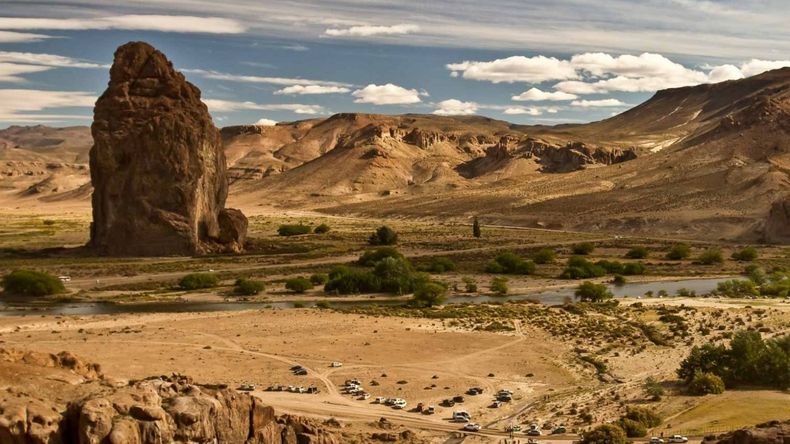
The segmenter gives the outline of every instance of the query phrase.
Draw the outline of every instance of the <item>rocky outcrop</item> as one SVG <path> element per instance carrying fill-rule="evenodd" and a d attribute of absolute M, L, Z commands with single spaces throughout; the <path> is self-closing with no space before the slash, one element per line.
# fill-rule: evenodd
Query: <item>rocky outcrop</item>
<path fill-rule="evenodd" d="M 773 203 L 770 210 L 765 224 L 764 233 L 764 237 L 766 242 L 785 244 L 790 243 L 790 196 L 778 200 Z"/>
<path fill-rule="evenodd" d="M 111 444 L 208 443 L 285 444 L 339 444 L 337 436 L 315 421 L 289 415 L 278 416 L 273 409 L 252 396 L 223 387 L 201 385 L 184 376 L 157 377 L 129 383 L 112 381 L 101 374 L 97 365 L 85 362 L 67 352 L 52 354 L 22 351 L 14 349 L 0 349 L 0 374 L 25 374 L 25 378 L 5 387 L 0 393 L 0 442 L 17 444 L 85 444 L 104 443 Z"/>
<path fill-rule="evenodd" d="M 93 186 L 93 220 L 90 245 L 100 254 L 117 255 L 190 255 L 226 249 L 220 239 L 228 237 L 232 232 L 222 233 L 218 218 L 224 206 L 228 191 L 228 181 L 221 137 L 200 97 L 200 91 L 176 71 L 164 55 L 146 43 L 134 42 L 122 46 L 116 51 L 108 88 L 97 101 L 91 130 L 94 140 L 90 155 L 90 169 Z M 238 250 L 244 235 L 235 237 L 229 244 L 231 250 Z"/>
<path fill-rule="evenodd" d="M 753 428 L 743 429 L 721 435 L 704 437 L 703 444 L 790 444 L 790 421 L 772 421 L 770 422 L 758 425 Z"/>

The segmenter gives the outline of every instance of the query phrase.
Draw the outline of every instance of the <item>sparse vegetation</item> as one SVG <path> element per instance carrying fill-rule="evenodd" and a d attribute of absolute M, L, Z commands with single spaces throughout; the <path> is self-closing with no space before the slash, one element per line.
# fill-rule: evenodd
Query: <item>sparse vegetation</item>
<path fill-rule="evenodd" d="M 630 249 L 625 255 L 626 258 L 631 259 L 642 259 L 647 258 L 649 254 L 649 250 L 645 247 L 641 246 L 637 246 Z"/>
<path fill-rule="evenodd" d="M 664 395 L 665 391 L 663 387 L 659 381 L 652 377 L 648 377 L 643 384 L 643 388 L 645 392 L 649 397 L 653 401 L 660 401 Z"/>
<path fill-rule="evenodd" d="M 625 444 L 628 442 L 627 437 L 623 429 L 616 425 L 610 424 L 606 424 L 596 427 L 591 431 L 584 434 L 583 438 L 581 439 L 580 444 Z"/>
<path fill-rule="evenodd" d="M 733 260 L 740 261 L 748 262 L 756 260 L 759 256 L 759 253 L 757 249 L 753 247 L 748 247 L 738 250 L 732 253 L 731 257 Z"/>
<path fill-rule="evenodd" d="M 315 273 L 310 276 L 310 279 L 311 283 L 317 286 L 320 285 L 325 285 L 328 280 L 328 275 L 323 273 Z"/>
<path fill-rule="evenodd" d="M 605 276 L 607 270 L 602 267 L 587 260 L 586 258 L 578 256 L 569 257 L 566 267 L 559 277 L 562 279 L 582 279 Z"/>
<path fill-rule="evenodd" d="M 279 226 L 277 231 L 279 236 L 293 236 L 309 234 L 312 231 L 310 225 L 296 224 L 284 224 Z"/>
<path fill-rule="evenodd" d="M 219 277 L 213 273 L 191 273 L 181 278 L 177 286 L 183 290 L 193 290 L 211 288 L 216 287 L 219 283 Z"/>
<path fill-rule="evenodd" d="M 698 262 L 701 264 L 706 265 L 721 264 L 724 260 L 721 250 L 717 248 L 711 248 L 704 251 L 698 258 Z"/>
<path fill-rule="evenodd" d="M 478 238 L 482 237 L 481 236 L 481 230 L 479 222 L 477 217 L 474 217 L 472 229 L 473 231 L 473 237 Z"/>
<path fill-rule="evenodd" d="M 394 245 L 398 242 L 398 237 L 396 232 L 387 226 L 381 226 L 370 236 L 368 242 L 372 245 Z"/>
<path fill-rule="evenodd" d="M 43 272 L 28 270 L 16 270 L 4 276 L 0 282 L 4 290 L 7 294 L 21 296 L 45 296 L 57 294 L 65 292 L 65 288 L 62 282 L 56 277 Z"/>
<path fill-rule="evenodd" d="M 374 250 L 365 251 L 360 257 L 357 262 L 360 265 L 370 267 L 374 266 L 378 262 L 385 258 L 394 258 L 402 261 L 404 257 L 395 247 L 382 247 Z"/>
<path fill-rule="evenodd" d="M 485 272 L 499 274 L 533 274 L 536 268 L 535 263 L 530 260 L 526 260 L 512 252 L 506 252 L 500 254 L 486 266 Z"/>
<path fill-rule="evenodd" d="M 595 248 L 594 244 L 587 242 L 577 244 L 572 247 L 572 253 L 575 255 L 588 255 L 593 252 Z"/>
<path fill-rule="evenodd" d="M 677 244 L 673 245 L 667 254 L 665 258 L 672 260 L 681 260 L 685 259 L 689 257 L 691 252 L 691 248 L 689 245 L 681 243 L 682 244 Z"/>
<path fill-rule="evenodd" d="M 446 257 L 436 257 L 431 259 L 430 263 L 426 266 L 420 267 L 420 271 L 424 271 L 438 274 L 448 272 L 455 271 L 457 267 L 455 263 L 450 259 Z"/>
<path fill-rule="evenodd" d="M 323 234 L 327 233 L 331 230 L 330 226 L 325 223 L 323 223 L 317 226 L 316 226 L 313 232 L 317 234 Z"/>
<path fill-rule="evenodd" d="M 446 286 L 436 282 L 426 282 L 419 286 L 414 293 L 412 301 L 415 305 L 423 307 L 431 307 L 442 304 L 446 297 L 447 290 Z"/>
<path fill-rule="evenodd" d="M 491 292 L 498 296 L 502 296 L 507 295 L 509 291 L 508 284 L 508 279 L 504 277 L 496 277 L 492 279 L 490 286 Z"/>
<path fill-rule="evenodd" d="M 540 264 L 540 265 L 553 263 L 556 259 L 556 254 L 554 250 L 546 248 L 540 250 L 533 254 L 532 259 L 535 264 Z"/>
<path fill-rule="evenodd" d="M 464 284 L 464 289 L 466 293 L 473 293 L 478 291 L 478 287 L 476 282 L 473 278 L 465 277 L 461 280 Z"/>
<path fill-rule="evenodd" d="M 602 284 L 598 284 L 591 282 L 584 282 L 576 289 L 575 294 L 576 298 L 583 302 L 601 302 L 613 298 L 613 294 L 608 289 L 606 285 Z"/>

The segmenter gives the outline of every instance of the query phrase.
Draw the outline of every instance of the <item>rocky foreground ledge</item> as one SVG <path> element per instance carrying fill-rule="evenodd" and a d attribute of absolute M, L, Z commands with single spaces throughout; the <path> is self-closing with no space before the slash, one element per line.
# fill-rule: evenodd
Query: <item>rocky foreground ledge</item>
<path fill-rule="evenodd" d="M 188 377 L 179 375 L 155 377 L 139 381 L 116 381 L 103 375 L 98 365 L 86 363 L 67 352 L 48 354 L 0 348 L 0 384 L 4 387 L 0 395 L 0 442 L 13 444 L 178 443 L 337 444 L 339 438 L 312 420 L 288 415 L 277 416 L 272 407 L 264 405 L 254 397 L 227 388 L 197 384 Z"/>
<path fill-rule="evenodd" d="M 703 444 L 790 444 L 790 420 L 786 421 L 773 421 L 761 424 L 751 428 L 743 429 L 716 436 L 709 436 L 704 439 Z"/>

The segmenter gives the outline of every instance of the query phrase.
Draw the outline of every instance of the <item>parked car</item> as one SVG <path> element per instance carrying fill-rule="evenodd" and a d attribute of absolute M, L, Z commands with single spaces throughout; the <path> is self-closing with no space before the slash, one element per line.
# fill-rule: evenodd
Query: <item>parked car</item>
<path fill-rule="evenodd" d="M 455 403 L 452 399 L 446 399 L 441 402 L 442 407 L 443 406 L 448 407 L 452 407 L 456 404 Z"/>
<path fill-rule="evenodd" d="M 420 402 L 421 403 L 418 403 L 414 410 L 418 413 L 423 411 L 425 406 L 424 407 L 424 403 Z"/>
<path fill-rule="evenodd" d="M 310 386 L 307 390 L 307 393 L 312 394 L 316 394 L 320 391 L 318 387 L 314 386 Z"/>
<path fill-rule="evenodd" d="M 397 399 L 392 403 L 393 408 L 398 409 L 403 409 L 407 406 L 407 402 L 405 400 L 401 399 Z"/>
<path fill-rule="evenodd" d="M 59 276 L 58 278 L 61 282 L 66 283 L 71 281 L 71 280 L 70 276 L 62 275 L 64 276 Z"/>
<path fill-rule="evenodd" d="M 422 410 L 422 414 L 429 415 L 435 414 L 435 407 L 432 405 L 431 405 Z"/>
<path fill-rule="evenodd" d="M 458 395 L 460 396 L 455 396 L 453 397 L 453 401 L 456 403 L 463 403 L 465 399 L 463 398 L 465 397 Z"/>
<path fill-rule="evenodd" d="M 468 412 L 464 411 L 455 411 L 457 412 L 453 412 L 452 419 L 455 422 L 470 422 L 471 420 L 471 416 Z"/>
<path fill-rule="evenodd" d="M 367 400 L 369 399 L 371 395 L 370 394 L 365 392 L 360 392 L 359 395 L 358 399 L 361 400 Z"/>
<path fill-rule="evenodd" d="M 463 431 L 477 432 L 481 430 L 481 426 L 479 424 L 473 423 L 468 423 L 463 426 Z"/>
<path fill-rule="evenodd" d="M 469 388 L 466 393 L 469 395 L 475 396 L 483 393 L 483 389 L 478 387 L 471 387 L 473 388 Z"/>
<path fill-rule="evenodd" d="M 561 425 L 557 427 L 552 431 L 552 434 L 562 434 L 567 433 L 567 430 L 565 426 Z"/>
<path fill-rule="evenodd" d="M 689 439 L 685 436 L 679 435 L 672 435 L 672 436 L 668 438 L 668 442 L 671 443 L 687 443 Z"/>
<path fill-rule="evenodd" d="M 243 391 L 254 391 L 256 387 L 254 384 L 253 384 L 244 383 L 239 386 L 238 390 Z"/>
<path fill-rule="evenodd" d="M 657 437 L 651 437 L 649 443 L 652 444 L 663 444 L 664 442 L 665 441 L 661 438 Z"/>
<path fill-rule="evenodd" d="M 385 404 L 387 400 L 387 398 L 379 396 L 375 398 L 374 403 L 379 404 Z"/>
<path fill-rule="evenodd" d="M 505 429 L 506 432 L 517 432 L 521 431 L 522 427 L 518 424 L 511 424 L 505 427 Z"/>
<path fill-rule="evenodd" d="M 490 406 L 490 408 L 497 408 L 501 407 L 502 403 L 501 401 L 497 400 L 495 400 Z"/>
<path fill-rule="evenodd" d="M 343 364 L 340 362 L 338 362 L 334 361 L 336 362 L 331 362 L 330 367 L 333 368 L 337 368 L 342 367 Z"/>

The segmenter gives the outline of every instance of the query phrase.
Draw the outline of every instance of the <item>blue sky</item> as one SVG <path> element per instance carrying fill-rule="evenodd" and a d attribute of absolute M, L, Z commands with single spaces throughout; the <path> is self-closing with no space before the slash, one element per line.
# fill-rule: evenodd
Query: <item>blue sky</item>
<path fill-rule="evenodd" d="M 203 92 L 203 97 L 219 126 L 258 122 L 262 124 L 326 116 L 336 112 L 417 113 L 452 115 L 478 114 L 519 123 L 546 124 L 600 120 L 644 101 L 659 89 L 736 79 L 790 64 L 790 8 L 785 0 L 720 1 L 708 0 L 493 0 L 375 1 L 228 0 L 221 2 L 198 0 L 116 2 L 100 0 L 23 1 L 3 0 L 0 15 L 0 126 L 41 123 L 59 126 L 90 123 L 93 102 L 105 87 L 114 48 L 130 40 L 145 40 L 164 52 Z"/>

